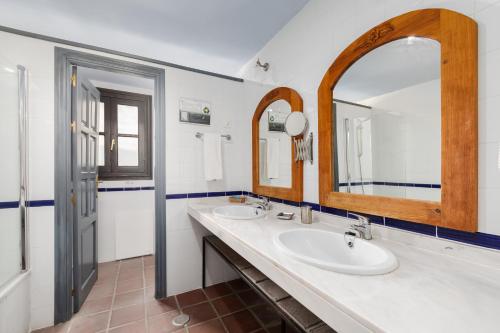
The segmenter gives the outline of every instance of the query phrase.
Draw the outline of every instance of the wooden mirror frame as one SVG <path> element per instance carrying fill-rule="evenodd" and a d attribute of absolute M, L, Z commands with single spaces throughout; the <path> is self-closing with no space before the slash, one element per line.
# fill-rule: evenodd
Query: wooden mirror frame
<path fill-rule="evenodd" d="M 303 101 L 300 95 L 293 89 L 286 87 L 279 87 L 270 91 L 262 98 L 257 107 L 252 120 L 252 172 L 253 192 L 260 195 L 297 202 L 301 202 L 303 197 L 303 162 L 299 161 L 295 162 L 295 150 L 293 146 L 293 140 L 291 146 L 291 178 L 292 176 L 291 188 L 260 185 L 260 178 L 259 131 L 260 118 L 268 106 L 274 102 L 280 100 L 285 100 L 290 104 L 292 112 L 296 111 L 303 112 Z"/>
<path fill-rule="evenodd" d="M 424 9 L 410 12 L 393 18 L 373 28 L 354 41 L 337 57 L 325 74 L 318 90 L 319 169 L 319 193 L 321 205 L 353 211 L 473 232 L 477 231 L 478 199 L 478 92 L 477 65 L 478 59 L 477 36 L 477 25 L 474 20 L 459 13 L 443 9 Z M 393 41 L 412 36 L 429 38 L 440 42 L 441 48 L 441 186 L 441 202 L 363 195 L 337 192 L 333 192 L 333 176 L 332 159 L 333 155 L 332 126 L 333 89 L 344 73 L 359 59 L 376 48 Z"/>

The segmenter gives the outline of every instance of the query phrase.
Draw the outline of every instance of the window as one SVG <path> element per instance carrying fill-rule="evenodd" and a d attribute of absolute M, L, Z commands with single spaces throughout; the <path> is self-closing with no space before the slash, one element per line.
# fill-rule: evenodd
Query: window
<path fill-rule="evenodd" d="M 101 94 L 99 132 L 99 152 L 98 156 L 99 170 L 99 179 L 106 180 L 152 179 L 151 108 L 152 100 L 151 96 L 132 93 L 99 88 Z"/>

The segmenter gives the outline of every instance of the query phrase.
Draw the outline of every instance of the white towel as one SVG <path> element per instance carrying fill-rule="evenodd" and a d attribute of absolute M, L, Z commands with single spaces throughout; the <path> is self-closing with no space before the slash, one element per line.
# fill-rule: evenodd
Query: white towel
<path fill-rule="evenodd" d="M 205 133 L 203 137 L 203 141 L 204 147 L 203 146 L 204 159 L 205 177 L 207 181 L 219 180 L 223 177 L 222 154 L 221 143 L 222 143 L 220 134 L 209 133 Z"/>
<path fill-rule="evenodd" d="M 267 138 L 267 148 L 266 150 L 267 154 L 266 158 L 267 162 L 267 177 L 270 179 L 275 179 L 279 178 L 279 151 L 280 153 L 279 144 L 280 144 L 279 139 L 275 138 Z"/>

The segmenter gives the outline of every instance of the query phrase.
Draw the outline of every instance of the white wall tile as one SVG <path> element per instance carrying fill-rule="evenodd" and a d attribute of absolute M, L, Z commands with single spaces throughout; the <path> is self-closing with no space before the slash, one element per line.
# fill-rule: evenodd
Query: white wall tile
<path fill-rule="evenodd" d="M 500 188 L 489 188 L 485 189 L 479 189 L 479 231 L 482 232 L 491 234 L 500 235 Z"/>
<path fill-rule="evenodd" d="M 479 98 L 482 99 L 489 98 L 500 95 L 500 91 L 498 88 L 500 85 L 500 50 L 495 50 L 479 56 L 479 81 Z"/>
<path fill-rule="evenodd" d="M 500 120 L 500 95 L 489 98 L 481 99 L 479 102 L 479 142 L 483 143 L 490 142 L 496 142 L 500 141 L 500 132 L 499 128 Z"/>
<path fill-rule="evenodd" d="M 500 142 L 490 142 L 488 143 L 481 143 L 479 146 L 479 186 L 482 188 L 500 188 Z"/>
<path fill-rule="evenodd" d="M 500 49 L 500 39 L 497 37 L 500 33 L 500 3 L 497 3 L 477 12 L 475 17 L 478 24 L 479 44 L 479 53 L 482 54 L 495 50 Z"/>

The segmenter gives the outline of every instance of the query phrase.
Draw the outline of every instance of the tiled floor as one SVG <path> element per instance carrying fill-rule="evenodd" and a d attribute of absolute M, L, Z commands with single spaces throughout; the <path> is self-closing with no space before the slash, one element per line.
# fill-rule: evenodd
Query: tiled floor
<path fill-rule="evenodd" d="M 103 264 L 99 265 L 99 278 L 79 313 L 74 316 L 72 320 L 66 323 L 36 331 L 38 333 L 89 333 L 104 332 L 115 333 L 172 332 L 195 333 L 280 333 L 280 318 L 262 299 L 241 280 L 235 280 L 209 287 L 204 290 L 198 289 L 159 301 L 154 299 L 154 256 L 148 256 Z M 171 320 L 181 312 L 189 314 L 191 319 L 186 328 L 173 327 Z"/>

